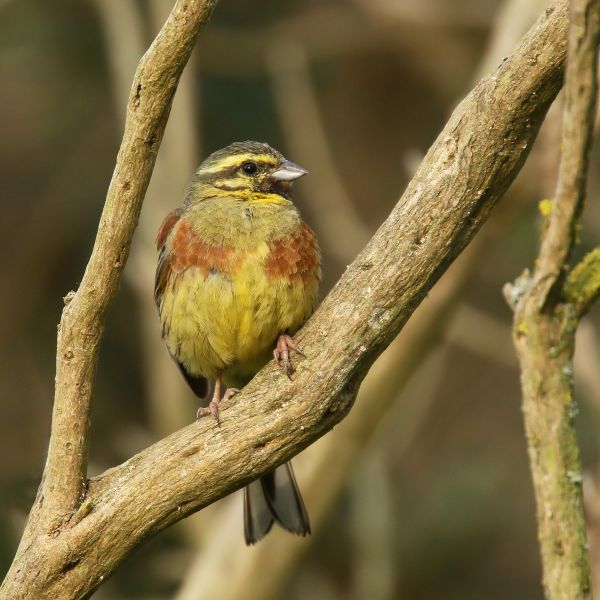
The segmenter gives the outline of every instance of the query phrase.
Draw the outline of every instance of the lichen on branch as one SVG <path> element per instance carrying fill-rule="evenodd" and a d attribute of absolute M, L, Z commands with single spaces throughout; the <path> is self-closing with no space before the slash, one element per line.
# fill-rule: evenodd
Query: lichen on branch
<path fill-rule="evenodd" d="M 547 219 L 534 272 L 520 278 L 519 284 L 507 287 L 509 302 L 514 309 L 513 337 L 520 363 L 524 419 L 537 508 L 538 534 L 540 543 L 546 596 L 553 600 L 585 599 L 591 596 L 590 572 L 583 511 L 581 465 L 573 421 L 577 411 L 573 395 L 573 358 L 576 330 L 580 319 L 600 290 L 598 261 L 600 253 L 596 250 L 587 255 L 575 269 L 569 271 L 569 262 L 583 208 L 597 93 L 596 75 L 597 51 L 600 35 L 600 0 L 572 0 L 570 4 L 569 45 L 558 183 L 553 201 L 542 205 Z"/>
<path fill-rule="evenodd" d="M 564 286 L 564 292 L 566 301 L 574 305 L 579 316 L 583 316 L 600 294 L 600 245 L 584 256 L 578 264 L 570 271 Z"/>

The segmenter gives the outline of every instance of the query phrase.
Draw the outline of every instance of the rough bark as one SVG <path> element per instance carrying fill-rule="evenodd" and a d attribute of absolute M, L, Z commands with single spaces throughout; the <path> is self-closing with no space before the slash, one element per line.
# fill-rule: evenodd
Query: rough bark
<path fill-rule="evenodd" d="M 140 62 L 134 78 L 128 102 L 124 133 L 91 256 L 77 292 L 70 292 L 65 298 L 65 305 L 58 331 L 54 404 L 51 437 L 43 479 L 14 563 L 2 586 L 3 597 L 42 597 L 40 585 L 46 575 L 57 578 L 53 557 L 43 552 L 39 554 L 33 570 L 22 569 L 22 559 L 38 546 L 44 537 L 60 539 L 61 530 L 72 518 L 86 497 L 90 407 L 100 342 L 108 309 L 117 291 L 121 273 L 127 259 L 133 235 L 180 76 L 193 48 L 198 33 L 210 15 L 217 0 L 177 0 L 164 26 Z M 57 590 L 63 590 L 61 581 L 54 581 L 50 597 L 72 597 Z M 64 589 L 75 590 L 71 581 Z"/>
<path fill-rule="evenodd" d="M 569 56 L 566 79 L 559 174 L 555 198 L 552 203 L 534 272 L 523 276 L 506 291 L 515 309 L 513 337 L 520 363 L 524 418 L 537 507 L 538 533 L 541 549 L 545 594 L 551 600 L 569 600 L 591 598 L 590 572 L 582 500 L 582 472 L 573 420 L 578 411 L 573 396 L 573 358 L 576 329 L 580 318 L 599 291 L 597 252 L 590 253 L 572 272 L 565 284 L 569 268 L 568 262 L 573 248 L 584 199 L 596 99 L 596 54 L 600 33 L 600 0 L 572 0 L 570 9 Z"/>
<path fill-rule="evenodd" d="M 335 287 L 298 337 L 307 357 L 298 361 L 295 379 L 289 382 L 273 364 L 267 366 L 222 412 L 222 428 L 207 419 L 184 428 L 84 485 L 83 461 L 74 452 L 85 453 L 86 426 L 93 369 L 104 316 L 116 289 L 145 186 L 163 127 L 132 127 L 125 132 L 133 145 L 128 152 L 122 149 L 102 220 L 97 245 L 79 290 L 65 312 L 59 342 L 57 396 L 49 464 L 57 472 L 47 475 L 17 557 L 2 590 L 7 598 L 79 598 L 90 594 L 143 539 L 238 488 L 293 456 L 340 421 L 350 409 L 360 382 L 377 356 L 385 349 L 445 269 L 475 235 L 524 162 L 547 109 L 560 87 L 566 51 L 567 1 L 557 0 L 497 71 L 480 82 L 455 111 L 392 213 Z M 129 110 L 139 120 L 155 107 L 149 94 L 153 90 L 163 98 L 166 86 L 175 85 L 179 71 L 163 70 L 158 78 L 142 66 L 134 83 Z M 189 28 L 192 2 L 176 4 L 180 21 L 169 19 L 165 40 L 173 43 L 178 28 Z M 70 491 L 48 511 L 45 496 L 64 483 Z M 162 126 L 168 110 L 157 115 Z M 87 365 L 87 369 L 74 369 L 73 364 Z"/>

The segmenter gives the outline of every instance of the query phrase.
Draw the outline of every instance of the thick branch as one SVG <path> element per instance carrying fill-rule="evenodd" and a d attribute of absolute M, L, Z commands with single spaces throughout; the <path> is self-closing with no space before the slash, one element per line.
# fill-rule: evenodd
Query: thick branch
<path fill-rule="evenodd" d="M 397 333 L 438 278 L 479 229 L 524 162 L 545 113 L 561 85 L 562 67 L 566 52 L 566 1 L 558 0 L 494 74 L 480 83 L 455 111 L 393 212 L 346 273 L 299 336 L 308 359 L 299 362 L 295 379 L 291 383 L 272 365 L 266 367 L 223 412 L 223 425 L 220 429 L 208 420 L 188 426 L 90 482 L 85 501 L 56 537 L 45 537 L 22 552 L 19 568 L 35 575 L 34 595 L 18 597 L 57 597 L 56 589 L 76 589 L 82 594 L 94 589 L 141 540 L 249 482 L 300 451 L 339 422 L 351 408 L 357 388 L 369 367 Z M 40 553 L 49 559 L 40 570 Z"/>
<path fill-rule="evenodd" d="M 563 284 L 584 198 L 596 94 L 596 54 L 600 33 L 600 0 L 571 0 L 569 50 L 561 146 L 561 158 L 556 195 L 531 282 L 525 277 L 519 285 L 525 283 L 524 293 L 516 303 L 513 336 L 521 367 L 524 418 L 537 507 L 538 526 L 546 595 L 553 600 L 590 598 L 590 577 L 581 492 L 581 467 L 573 420 L 576 410 L 573 395 L 573 356 L 576 330 L 580 316 L 597 293 L 592 276 L 597 267 L 594 254 L 572 273 L 564 290 Z"/>

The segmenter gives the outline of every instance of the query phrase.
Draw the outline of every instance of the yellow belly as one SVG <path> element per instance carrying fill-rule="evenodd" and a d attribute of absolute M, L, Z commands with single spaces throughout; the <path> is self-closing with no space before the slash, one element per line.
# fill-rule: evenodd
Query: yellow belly
<path fill-rule="evenodd" d="M 308 286 L 301 282 L 266 277 L 262 264 L 264 251 L 247 256 L 231 276 L 220 272 L 210 273 L 205 277 L 196 267 L 187 268 L 165 291 L 161 309 L 167 347 L 171 353 L 191 375 L 214 379 L 221 373 L 226 386 L 242 387 L 271 357 L 278 334 L 285 331 L 293 334 L 311 313 L 316 300 L 318 281 Z"/>

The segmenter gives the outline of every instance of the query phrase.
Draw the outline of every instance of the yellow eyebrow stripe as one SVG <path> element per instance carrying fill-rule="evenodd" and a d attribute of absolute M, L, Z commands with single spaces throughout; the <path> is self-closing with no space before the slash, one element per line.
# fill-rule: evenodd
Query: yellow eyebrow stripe
<path fill-rule="evenodd" d="M 251 160 L 251 161 L 263 164 L 274 165 L 278 163 L 278 160 L 273 156 L 266 154 L 259 154 L 261 155 L 247 153 L 249 154 L 238 154 L 226 157 L 211 165 L 202 169 L 202 173 L 211 173 L 218 172 L 232 166 L 241 165 L 243 162 Z"/>

